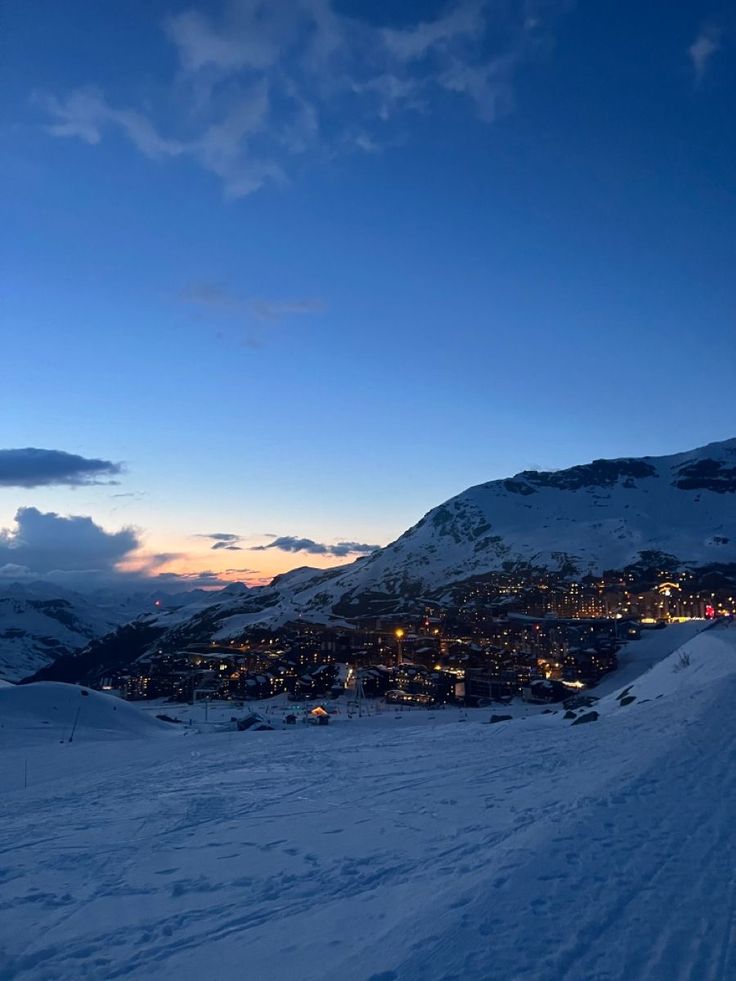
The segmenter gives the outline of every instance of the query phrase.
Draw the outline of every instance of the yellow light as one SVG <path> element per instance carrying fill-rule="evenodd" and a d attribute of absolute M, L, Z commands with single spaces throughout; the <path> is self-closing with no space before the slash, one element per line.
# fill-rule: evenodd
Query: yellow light
<path fill-rule="evenodd" d="M 404 635 L 404 630 L 400 628 L 397 628 L 395 632 L 395 636 L 399 639 L 401 639 Z"/>

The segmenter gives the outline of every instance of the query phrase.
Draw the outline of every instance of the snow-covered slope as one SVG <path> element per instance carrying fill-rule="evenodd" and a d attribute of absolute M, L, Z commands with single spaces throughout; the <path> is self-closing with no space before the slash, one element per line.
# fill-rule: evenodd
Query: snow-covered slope
<path fill-rule="evenodd" d="M 170 732 L 170 727 L 146 714 L 132 704 L 100 692 L 72 685 L 50 682 L 25 685 L 11 685 L 0 687 L 0 752 L 7 749 L 35 745 L 48 746 L 73 739 L 76 744 L 125 738 L 150 737 Z"/>
<path fill-rule="evenodd" d="M 695 637 L 679 645 L 673 652 L 640 675 L 630 684 L 623 684 L 619 672 L 613 673 L 606 678 L 610 688 L 618 680 L 615 691 L 599 702 L 596 708 L 601 713 L 616 713 L 619 709 L 641 704 L 651 700 L 673 695 L 692 697 L 720 680 L 730 678 L 736 671 L 736 622 L 723 623 L 717 622 L 702 628 Z M 673 627 L 667 632 L 673 634 Z"/>
<path fill-rule="evenodd" d="M 612 695 L 592 724 L 573 726 L 560 712 L 492 726 L 470 721 L 412 726 L 406 712 L 318 727 L 288 726 L 288 731 L 101 743 L 54 743 L 1 758 L 0 978 L 16 981 L 98 981 L 118 977 L 179 981 L 197 978 L 319 981 L 348 978 L 358 981 L 561 981 L 731 981 L 736 975 L 736 841 L 732 832 L 736 797 L 736 625 L 718 624 L 663 661 L 636 683 L 637 698 L 625 706 Z"/>

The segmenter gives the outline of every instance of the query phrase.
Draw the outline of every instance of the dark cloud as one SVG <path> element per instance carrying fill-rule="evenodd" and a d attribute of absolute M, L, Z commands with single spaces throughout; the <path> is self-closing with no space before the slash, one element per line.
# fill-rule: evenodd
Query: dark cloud
<path fill-rule="evenodd" d="M 292 536 L 280 536 L 268 544 L 255 547 L 251 550 L 260 551 L 275 549 L 287 552 L 305 552 L 310 554 L 337 557 L 344 557 L 350 555 L 365 555 L 377 550 L 381 546 L 354 542 L 339 542 L 332 545 L 317 542 L 311 539 Z"/>
<path fill-rule="evenodd" d="M 67 572 L 94 571 L 108 572 L 140 546 L 136 532 L 129 527 L 110 534 L 86 516 L 61 516 L 53 512 L 43 513 L 33 507 L 19 508 L 15 516 L 15 529 L 0 529 L 0 566 L 15 565 L 27 568 L 31 574 L 41 575 L 58 570 Z"/>
<path fill-rule="evenodd" d="M 184 573 L 161 571 L 169 562 L 187 558 L 187 554 L 180 552 L 138 553 L 141 542 L 134 528 L 124 528 L 116 532 L 107 532 L 87 516 L 63 516 L 52 512 L 44 513 L 33 507 L 23 507 L 16 512 L 14 528 L 0 529 L 0 579 L 7 581 L 43 580 L 76 590 L 87 591 L 101 588 L 134 591 L 162 586 L 173 593 L 198 587 L 224 587 L 230 582 L 215 571 L 206 569 Z M 138 567 L 130 570 L 120 569 L 119 564 L 130 557 Z"/>
<path fill-rule="evenodd" d="M 232 543 L 239 541 L 241 536 L 231 533 L 215 532 L 217 533 L 205 533 L 196 535 L 195 537 L 209 539 L 217 542 Z"/>
<path fill-rule="evenodd" d="M 62 451 L 28 447 L 24 448 L 0 450 L 0 486 L 29 488 L 48 485 L 84 486 L 99 484 L 114 484 L 118 482 L 110 478 L 122 474 L 122 466 L 107 460 L 84 457 Z"/>
<path fill-rule="evenodd" d="M 359 554 L 366 555 L 378 550 L 381 546 L 373 544 L 369 544 L 353 542 L 339 542 L 331 548 L 331 554 L 338 556 L 353 554 Z"/>
<path fill-rule="evenodd" d="M 219 550 L 238 551 L 242 550 L 242 546 L 238 544 L 242 539 L 242 536 L 231 533 L 216 532 L 212 533 L 199 534 L 193 537 L 208 539 L 214 543 L 210 546 L 212 550 Z"/>

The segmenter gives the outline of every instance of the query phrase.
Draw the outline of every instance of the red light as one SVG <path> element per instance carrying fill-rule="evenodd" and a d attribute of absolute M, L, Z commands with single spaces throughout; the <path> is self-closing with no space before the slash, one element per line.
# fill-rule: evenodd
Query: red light
<path fill-rule="evenodd" d="M 711 619 L 715 618 L 715 610 L 712 605 L 708 604 L 705 608 L 705 612 L 706 618 Z"/>

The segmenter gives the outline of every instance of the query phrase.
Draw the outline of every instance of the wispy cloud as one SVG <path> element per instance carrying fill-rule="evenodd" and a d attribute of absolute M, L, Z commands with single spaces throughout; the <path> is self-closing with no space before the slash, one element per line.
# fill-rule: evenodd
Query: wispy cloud
<path fill-rule="evenodd" d="M 552 15 L 565 8 L 565 0 L 532 0 L 502 6 L 491 0 L 456 0 L 445 5 L 436 16 L 397 26 L 388 14 L 385 24 L 348 14 L 332 0 L 232 0 L 200 10 L 192 9 L 170 15 L 160 24 L 163 38 L 175 51 L 179 68 L 163 87 L 168 94 L 154 109 L 114 105 L 98 87 L 80 88 L 64 94 L 40 94 L 35 99 L 48 118 L 47 130 L 53 137 L 76 138 L 93 145 L 101 141 L 107 131 L 116 130 L 144 155 L 155 160 L 187 159 L 220 179 L 227 196 L 239 199 L 268 184 L 285 183 L 300 158 L 319 160 L 348 152 L 373 152 L 396 141 L 397 130 L 403 134 L 408 113 L 431 113 L 444 99 L 461 98 L 473 106 L 479 118 L 489 123 L 511 108 L 513 76 L 520 64 L 532 54 Z"/>
<path fill-rule="evenodd" d="M 279 536 L 266 545 L 254 546 L 251 550 L 255 551 L 278 550 L 291 553 L 302 552 L 315 555 L 321 555 L 340 558 L 352 555 L 367 555 L 379 548 L 381 546 L 354 542 L 341 541 L 334 544 L 321 543 L 307 538 L 292 536 Z"/>
<path fill-rule="evenodd" d="M 59 137 L 76 137 L 89 144 L 95 145 L 101 141 L 104 130 L 108 127 L 115 127 L 122 131 L 139 151 L 151 159 L 179 156 L 185 149 L 185 144 L 174 140 L 168 140 L 160 136 L 152 122 L 142 113 L 128 109 L 116 109 L 109 105 L 100 89 L 94 86 L 75 90 L 62 100 L 51 94 L 36 94 L 35 101 L 54 121 L 46 128 L 51 135 Z"/>
<path fill-rule="evenodd" d="M 285 317 L 326 312 L 326 305 L 324 301 L 316 298 L 306 298 L 291 300 L 275 300 L 255 299 L 247 301 L 247 308 L 251 315 L 261 322 L 277 322 Z"/>
<path fill-rule="evenodd" d="M 118 484 L 114 478 L 122 473 L 123 469 L 121 464 L 102 459 L 88 458 L 58 450 L 27 447 L 23 448 L 0 450 L 0 487 L 19 487 L 30 488 L 49 485 L 86 486 L 98 484 Z"/>
<path fill-rule="evenodd" d="M 263 575 L 258 569 L 242 568 L 232 568 L 226 569 L 224 574 L 228 576 L 235 576 L 245 582 L 250 586 L 261 586 L 269 584 L 272 580 L 274 576 Z"/>
<path fill-rule="evenodd" d="M 287 318 L 324 313 L 328 306 L 321 298 L 269 299 L 239 296 L 228 288 L 225 283 L 204 281 L 190 284 L 178 292 L 177 299 L 202 315 L 239 326 L 244 329 L 244 342 L 253 347 L 260 347 L 263 341 L 263 334 L 259 327 L 276 326 Z"/>
<path fill-rule="evenodd" d="M 486 5 L 481 2 L 467 2 L 458 4 L 443 15 L 433 20 L 422 21 L 412 26 L 400 29 L 383 29 L 381 33 L 386 49 L 401 63 L 416 61 L 426 57 L 437 50 L 451 51 L 457 43 L 475 43 L 482 37 L 486 28 Z"/>
<path fill-rule="evenodd" d="M 688 53 L 693 69 L 696 84 L 700 84 L 704 78 L 710 62 L 714 54 L 720 50 L 722 33 L 721 29 L 712 23 L 703 27 L 694 41 L 688 49 Z"/>
<path fill-rule="evenodd" d="M 115 513 L 129 508 L 133 506 L 138 502 L 144 499 L 148 494 L 144 491 L 133 491 L 129 492 L 112 493 L 109 498 L 117 503 L 111 509 L 111 513 Z"/>
<path fill-rule="evenodd" d="M 170 572 L 161 572 L 152 577 L 152 582 L 148 585 L 154 585 L 178 592 L 191 589 L 200 588 L 224 587 L 228 584 L 228 580 L 223 580 L 218 572 L 211 570 L 199 570 L 184 573 Z"/>
<path fill-rule="evenodd" d="M 224 283 L 213 281 L 198 281 L 187 285 L 178 292 L 177 298 L 180 302 L 204 309 L 228 313 L 241 311 L 243 302 L 230 291 Z"/>
<path fill-rule="evenodd" d="M 238 71 L 244 69 L 265 70 L 277 60 L 278 47 L 274 40 L 274 23 L 265 24 L 262 16 L 266 11 L 266 3 L 235 3 L 230 13 L 231 26 L 251 27 L 260 19 L 260 29 L 248 33 L 243 30 L 226 29 L 224 21 L 217 25 L 205 14 L 190 10 L 166 18 L 163 26 L 166 34 L 177 48 L 183 69 L 194 72 L 213 66 L 225 71 Z"/>
<path fill-rule="evenodd" d="M 251 317 L 259 321 L 276 322 L 288 316 L 323 313 L 327 308 L 325 301 L 319 298 L 268 299 L 253 297 L 240 297 L 223 283 L 214 281 L 202 281 L 187 285 L 176 295 L 180 302 L 205 310 L 230 316 Z"/>

